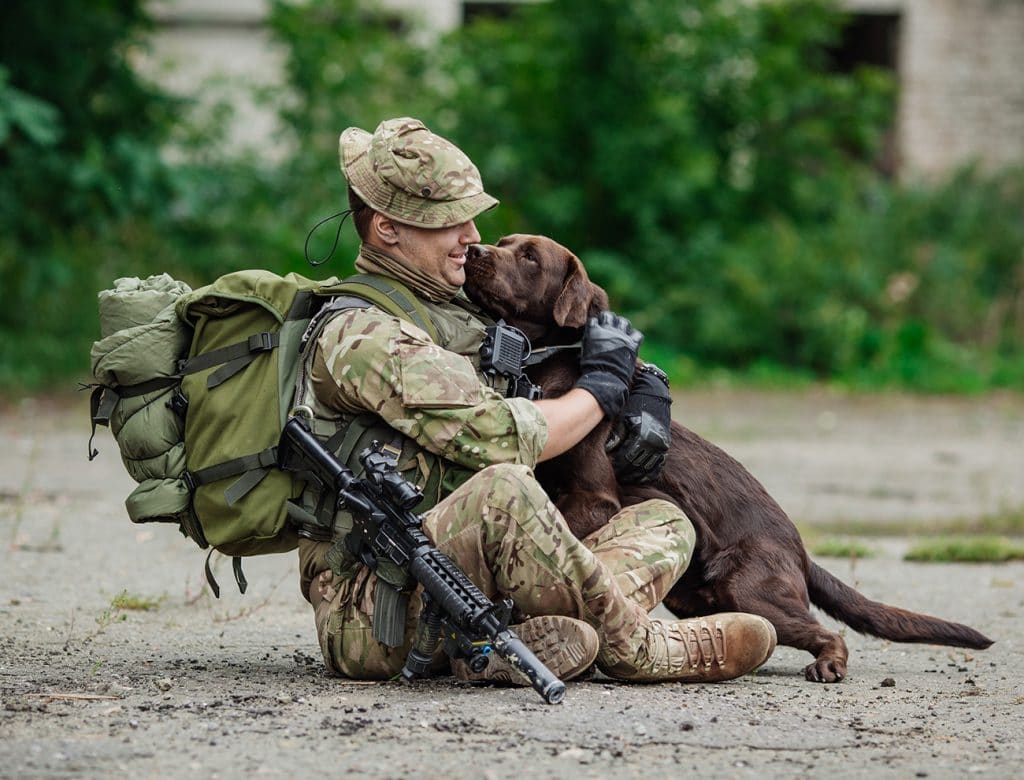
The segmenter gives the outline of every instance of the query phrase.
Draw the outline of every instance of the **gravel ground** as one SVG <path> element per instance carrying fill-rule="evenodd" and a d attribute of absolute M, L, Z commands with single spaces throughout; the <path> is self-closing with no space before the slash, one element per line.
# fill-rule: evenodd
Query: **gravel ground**
<path fill-rule="evenodd" d="M 279 777 L 314 771 L 375 777 L 645 777 L 690 771 L 716 777 L 1020 777 L 1024 771 L 1024 676 L 1019 665 L 1024 647 L 1024 565 L 924 565 L 900 560 L 910 538 L 868 539 L 877 556 L 859 561 L 820 559 L 820 563 L 873 598 L 969 623 L 998 641 L 985 653 L 888 643 L 848 632 L 851 676 L 838 686 L 806 683 L 800 673 L 810 656 L 782 647 L 756 676 L 715 686 L 613 684 L 601 679 L 571 684 L 564 705 L 547 706 L 530 690 L 467 686 L 443 679 L 413 684 L 362 684 L 331 679 L 321 670 L 309 606 L 298 596 L 293 556 L 247 560 L 248 594 L 235 593 L 228 564 L 218 562 L 223 598 L 214 601 L 202 584 L 203 553 L 167 527 L 131 526 L 120 503 L 132 487 L 106 431 L 97 435 L 101 458 L 85 463 L 85 402 L 23 401 L 0 408 L 0 561 L 0 777 Z M 896 524 L 910 535 L 936 521 L 1018 510 L 1024 503 L 1024 399 L 1009 397 L 957 400 L 815 394 L 693 393 L 677 397 L 676 415 L 742 460 L 804 527 L 859 520 Z M 157 603 L 148 611 L 111 609 L 111 601 L 122 592 Z"/>

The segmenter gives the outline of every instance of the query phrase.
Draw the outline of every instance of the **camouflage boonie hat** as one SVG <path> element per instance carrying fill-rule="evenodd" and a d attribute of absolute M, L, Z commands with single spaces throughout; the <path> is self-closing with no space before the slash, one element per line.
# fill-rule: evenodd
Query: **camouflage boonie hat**
<path fill-rule="evenodd" d="M 398 222 L 418 227 L 443 228 L 460 224 L 497 205 L 498 201 L 484 192 L 479 171 L 464 153 L 447 140 L 431 132 L 418 120 L 406 117 L 382 121 L 372 135 L 359 128 L 350 127 L 341 134 L 339 141 L 341 169 L 349 184 L 368 206 Z"/>

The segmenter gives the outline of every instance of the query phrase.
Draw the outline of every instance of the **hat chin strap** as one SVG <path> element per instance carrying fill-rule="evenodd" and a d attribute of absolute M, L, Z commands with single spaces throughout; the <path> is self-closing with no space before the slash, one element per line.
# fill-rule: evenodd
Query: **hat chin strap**
<path fill-rule="evenodd" d="M 375 273 L 390 277 L 406 285 L 415 292 L 431 302 L 442 303 L 451 301 L 462 287 L 447 283 L 428 274 L 421 269 L 375 246 L 363 242 L 360 247 L 360 252 L 355 262 L 356 269 L 365 273 Z"/>

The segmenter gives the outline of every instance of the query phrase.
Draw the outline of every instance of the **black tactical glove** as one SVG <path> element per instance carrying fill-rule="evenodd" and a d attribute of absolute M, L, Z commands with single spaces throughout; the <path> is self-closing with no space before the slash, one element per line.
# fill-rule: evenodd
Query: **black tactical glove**
<path fill-rule="evenodd" d="M 648 364 L 641 367 L 637 373 L 624 407 L 619 431 L 608 442 L 613 467 L 619 480 L 625 483 L 645 483 L 656 479 L 660 474 L 665 462 L 670 443 L 671 403 L 667 376 L 656 365 Z"/>
<path fill-rule="evenodd" d="M 595 396 L 608 418 L 616 418 L 622 410 L 635 367 L 637 353 L 644 335 L 632 327 L 628 320 L 609 311 L 605 311 L 589 319 L 584 331 L 580 361 L 582 375 L 575 386 L 585 389 Z"/>

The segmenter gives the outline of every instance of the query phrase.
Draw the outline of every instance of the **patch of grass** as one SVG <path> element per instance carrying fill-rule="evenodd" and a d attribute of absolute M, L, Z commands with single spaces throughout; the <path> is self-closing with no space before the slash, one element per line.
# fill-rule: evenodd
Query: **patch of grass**
<path fill-rule="evenodd" d="M 977 534 L 1003 536 L 1024 536 L 1024 505 L 1004 507 L 993 513 L 979 516 L 929 520 L 925 529 L 924 523 L 918 519 L 876 521 L 849 519 L 811 526 L 797 523 L 802 534 L 806 532 L 811 535 L 818 533 L 855 536 L 875 536 L 886 537 L 915 535 L 944 536 Z"/>
<path fill-rule="evenodd" d="M 111 609 L 115 611 L 151 611 L 157 609 L 163 601 L 165 597 L 160 597 L 155 599 L 139 595 L 131 594 L 124 590 L 112 599 L 111 604 Z"/>
<path fill-rule="evenodd" d="M 996 536 L 976 536 L 972 537 L 947 537 L 920 542 L 909 550 L 904 556 L 904 560 L 923 562 L 1004 562 L 1012 560 L 1024 560 L 1024 543 Z"/>
<path fill-rule="evenodd" d="M 110 625 L 119 622 L 125 622 L 128 618 L 127 611 L 148 611 L 156 609 L 166 599 L 166 595 L 155 599 L 128 593 L 127 589 L 123 590 L 111 600 L 110 605 L 95 617 L 96 629 L 85 634 L 80 641 L 84 644 L 90 643 L 106 631 Z M 69 621 L 67 635 L 64 645 L 65 652 L 71 646 L 74 634 L 76 612 L 72 610 Z M 99 667 L 94 667 L 93 674 Z"/>
<path fill-rule="evenodd" d="M 127 620 L 127 615 L 120 612 L 113 607 L 107 607 L 94 619 L 98 627 L 96 631 L 86 636 L 84 641 L 90 641 L 105 630 L 112 622 L 123 622 Z M 73 620 L 69 632 L 69 639 L 73 626 Z"/>
<path fill-rule="evenodd" d="M 810 552 L 815 556 L 861 559 L 873 557 L 875 553 L 872 549 L 857 540 L 834 537 L 827 537 L 810 544 Z"/>
<path fill-rule="evenodd" d="M 994 514 L 982 516 L 978 522 L 982 529 L 990 533 L 999 533 L 1013 535 L 1024 535 L 1024 504 L 1016 507 L 1008 507 Z"/>

